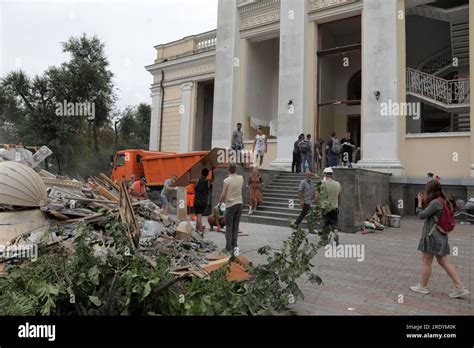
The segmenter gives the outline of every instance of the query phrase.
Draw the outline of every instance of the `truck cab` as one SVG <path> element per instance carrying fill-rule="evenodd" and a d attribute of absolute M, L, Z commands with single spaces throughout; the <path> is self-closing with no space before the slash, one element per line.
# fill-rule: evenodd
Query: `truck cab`
<path fill-rule="evenodd" d="M 117 151 L 113 159 L 112 166 L 112 180 L 118 182 L 126 181 L 130 180 L 133 174 L 137 179 L 145 175 L 143 163 L 143 158 L 151 156 L 164 155 L 173 154 L 169 152 L 150 151 L 135 149 L 132 150 L 125 150 Z"/>

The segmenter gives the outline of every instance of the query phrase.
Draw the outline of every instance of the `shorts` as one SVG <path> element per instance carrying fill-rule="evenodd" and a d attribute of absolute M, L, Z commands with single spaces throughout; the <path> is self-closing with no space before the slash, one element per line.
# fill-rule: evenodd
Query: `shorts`
<path fill-rule="evenodd" d="M 194 205 L 193 210 L 194 214 L 198 215 L 202 215 L 205 211 L 206 210 L 206 206 L 204 205 Z"/>
<path fill-rule="evenodd" d="M 259 156 L 263 157 L 265 153 L 265 150 L 263 149 L 256 149 L 256 156 Z"/>
<path fill-rule="evenodd" d="M 163 206 L 169 205 L 169 201 L 167 197 L 165 196 L 160 196 L 161 202 Z"/>

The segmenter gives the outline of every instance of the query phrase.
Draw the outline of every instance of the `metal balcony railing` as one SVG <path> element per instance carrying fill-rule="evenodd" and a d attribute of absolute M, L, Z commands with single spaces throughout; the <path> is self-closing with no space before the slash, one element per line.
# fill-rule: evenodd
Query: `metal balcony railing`
<path fill-rule="evenodd" d="M 454 80 L 447 80 L 414 69 L 408 68 L 406 71 L 406 79 L 407 91 L 443 104 L 446 106 L 467 105 L 470 103 L 470 79 L 466 78 Z"/>

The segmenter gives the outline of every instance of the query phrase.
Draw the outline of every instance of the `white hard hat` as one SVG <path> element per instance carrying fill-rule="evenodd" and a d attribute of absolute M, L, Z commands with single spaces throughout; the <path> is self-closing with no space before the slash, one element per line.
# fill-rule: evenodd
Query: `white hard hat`
<path fill-rule="evenodd" d="M 333 168 L 327 167 L 329 168 L 325 168 L 323 172 L 325 174 L 332 174 L 335 172 L 331 169 Z"/>

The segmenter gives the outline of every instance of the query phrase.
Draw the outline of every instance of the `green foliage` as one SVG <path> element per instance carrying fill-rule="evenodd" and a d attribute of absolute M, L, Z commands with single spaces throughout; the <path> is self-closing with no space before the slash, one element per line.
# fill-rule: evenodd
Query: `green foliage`
<path fill-rule="evenodd" d="M 131 148 L 148 148 L 149 144 L 149 139 L 151 116 L 151 106 L 147 104 L 142 103 L 135 107 L 127 107 L 121 114 L 120 122 L 118 131 L 119 131 L 121 142 L 120 144 L 122 148 L 128 147 Z"/>
<path fill-rule="evenodd" d="M 55 154 L 48 161 L 50 171 L 75 177 L 82 177 L 110 171 L 110 156 L 116 151 L 115 136 L 111 117 L 116 97 L 114 92 L 113 77 L 105 51 L 105 45 L 96 36 L 88 37 L 84 34 L 78 37 L 72 37 L 61 45 L 64 53 L 68 54 L 68 60 L 59 66 L 50 67 L 41 75 L 30 77 L 21 70 L 8 73 L 0 81 L 0 143 L 22 143 L 26 145 L 47 145 Z M 141 104 L 137 107 L 128 109 L 133 110 L 134 120 L 137 124 L 133 139 L 120 140 L 124 148 L 147 143 L 151 110 L 149 105 Z M 73 116 L 60 116 L 56 114 L 58 104 L 63 104 L 65 100 L 68 103 L 95 103 L 95 118 L 91 121 L 87 117 Z M 142 141 L 138 144 L 137 139 Z"/>

